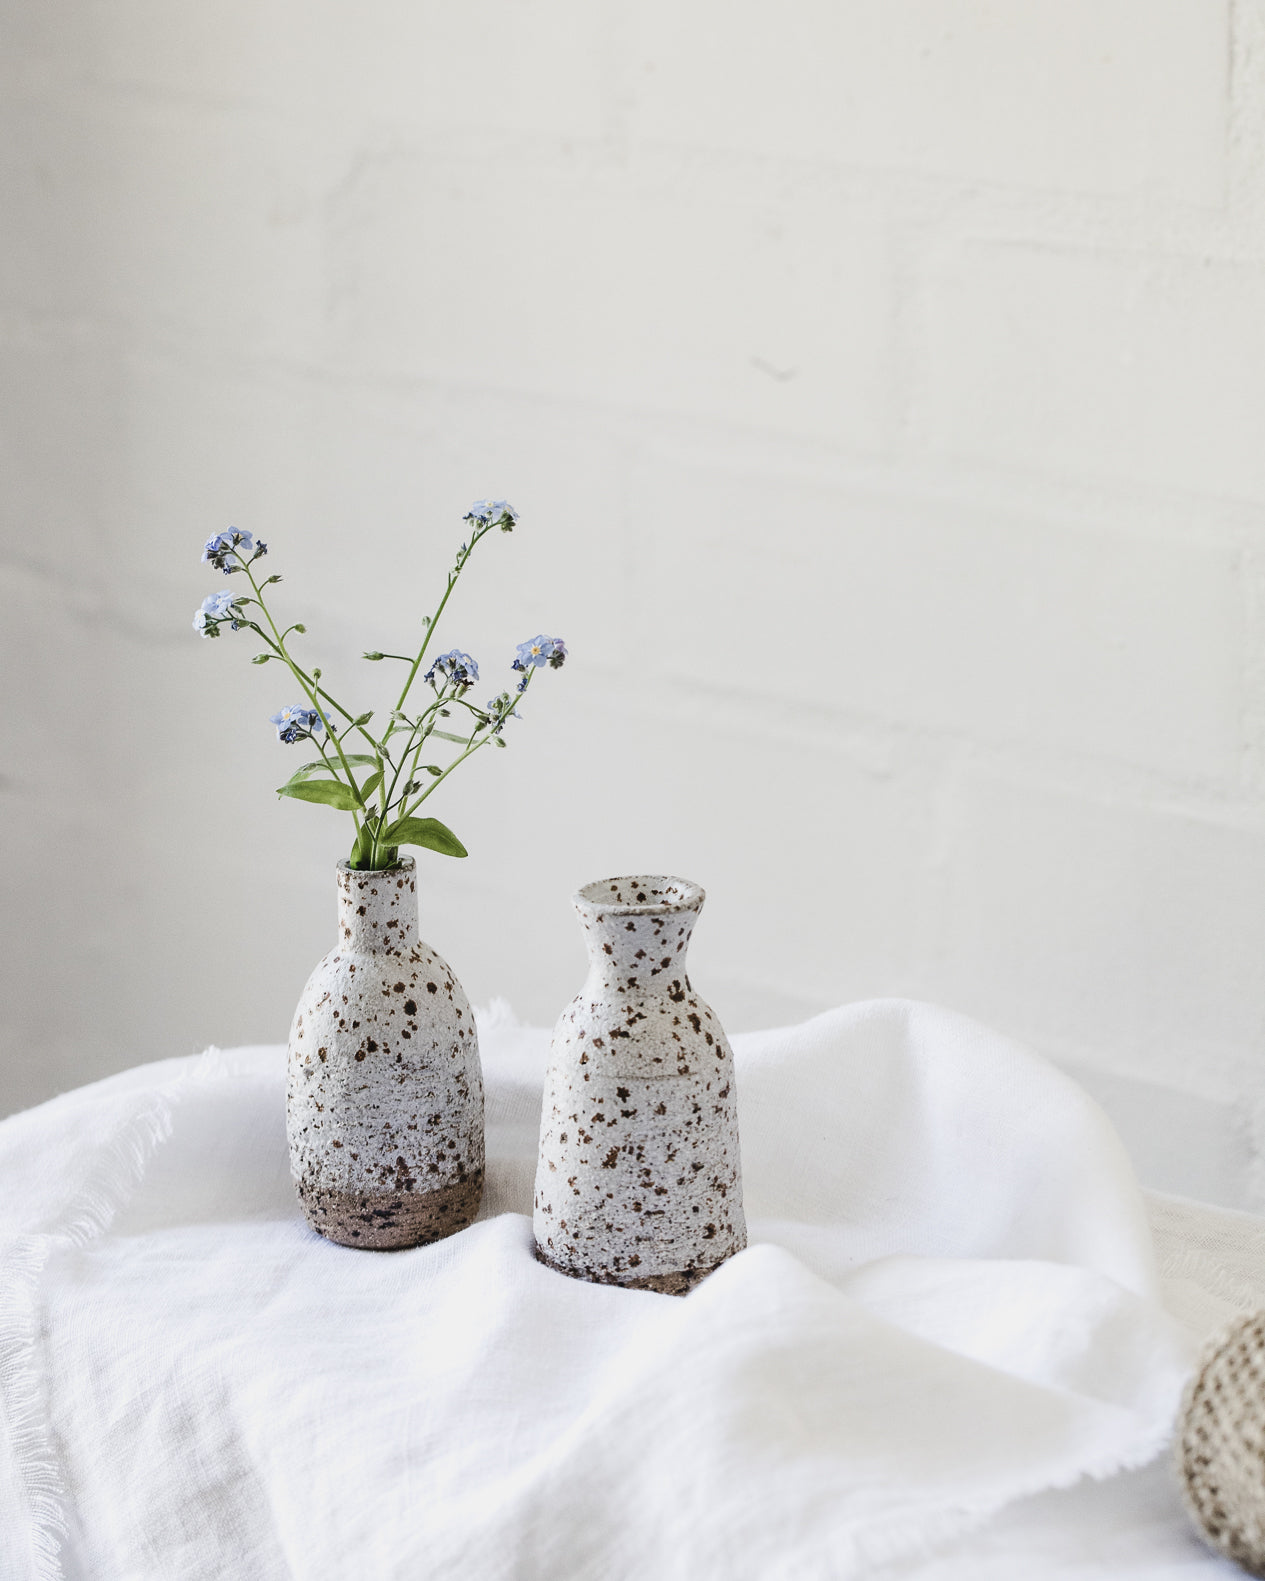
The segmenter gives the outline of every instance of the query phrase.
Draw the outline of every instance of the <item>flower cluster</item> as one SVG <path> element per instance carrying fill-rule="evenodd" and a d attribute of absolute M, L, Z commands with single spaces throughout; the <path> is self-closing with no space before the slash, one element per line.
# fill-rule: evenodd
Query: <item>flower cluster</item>
<path fill-rule="evenodd" d="M 234 631 L 240 629 L 244 616 L 240 605 L 230 592 L 224 591 L 207 595 L 194 617 L 193 627 L 203 638 L 217 638 L 220 633 L 220 625 L 227 622 Z"/>
<path fill-rule="evenodd" d="M 279 743 L 293 744 L 300 740 L 313 737 L 323 729 L 323 722 L 319 712 L 299 705 L 283 707 L 278 713 L 271 716 L 269 722 L 276 727 Z"/>
<path fill-rule="evenodd" d="M 269 716 L 281 744 L 316 741 L 320 760 L 303 764 L 277 792 L 279 796 L 325 805 L 351 814 L 355 832 L 347 862 L 356 871 L 381 871 L 398 863 L 400 847 L 415 844 L 453 857 L 467 855 L 459 839 L 437 819 L 420 815 L 426 801 L 469 756 L 486 747 L 507 748 L 507 721 L 520 717 L 514 705 L 541 667 L 560 668 L 568 654 L 563 640 L 543 635 L 518 645 L 511 667 L 520 675 L 516 693 L 508 686 L 480 709 L 467 695 L 480 678 L 480 666 L 471 655 L 456 647 L 431 658 L 429 652 L 438 622 L 475 547 L 496 528 L 510 533 L 521 518 L 506 500 L 479 499 L 464 514 L 469 539 L 459 547 L 434 614 L 423 617 L 420 644 L 412 654 L 366 650 L 365 660 L 401 662 L 407 669 L 390 710 L 355 712 L 327 690 L 320 667 L 302 659 L 291 640 L 308 634 L 303 622 L 283 623 L 269 608 L 269 589 L 283 578 L 257 573 L 253 565 L 268 549 L 250 533 L 233 528 L 208 539 L 201 561 L 226 575 L 243 573 L 250 587 L 239 596 L 220 591 L 205 598 L 192 623 L 202 637 L 217 638 L 224 626 L 252 631 L 262 649 L 251 657 L 254 664 L 282 663 L 303 699 Z M 410 692 L 423 675 L 432 692 L 426 705 L 405 711 Z M 452 747 L 447 763 L 427 761 L 443 751 L 443 743 Z"/>
<path fill-rule="evenodd" d="M 503 531 L 510 532 L 519 520 L 519 513 L 505 500 L 481 500 L 474 501 L 462 519 L 471 523 L 476 528 L 487 528 L 493 525 L 499 525 Z"/>
<path fill-rule="evenodd" d="M 491 734 L 495 736 L 500 735 L 508 718 L 522 718 L 514 707 L 510 692 L 501 692 L 497 697 L 490 699 L 486 705 L 487 721 Z"/>
<path fill-rule="evenodd" d="M 228 575 L 243 569 L 244 564 L 267 553 L 267 545 L 261 541 L 256 544 L 251 533 L 230 528 L 227 532 L 217 533 L 205 543 L 201 561 Z"/>
<path fill-rule="evenodd" d="M 478 664 L 471 656 L 459 650 L 453 649 L 435 659 L 425 678 L 426 682 L 439 690 L 442 683 L 437 683 L 435 678 L 437 674 L 446 682 L 464 690 L 477 680 L 479 675 Z"/>
<path fill-rule="evenodd" d="M 549 637 L 542 634 L 517 646 L 515 659 L 512 663 L 512 669 L 525 673 L 518 684 L 518 692 L 524 692 L 527 684 L 527 674 L 531 669 L 547 665 L 554 669 L 561 668 L 568 653 L 563 639 Z"/>

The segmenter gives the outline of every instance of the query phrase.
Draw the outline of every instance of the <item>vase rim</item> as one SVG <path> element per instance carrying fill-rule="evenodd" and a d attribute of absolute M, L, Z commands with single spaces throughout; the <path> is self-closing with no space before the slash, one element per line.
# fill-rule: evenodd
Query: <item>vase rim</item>
<path fill-rule="evenodd" d="M 705 890 L 695 882 L 671 875 L 639 874 L 612 877 L 594 881 L 580 888 L 573 896 L 573 902 L 581 912 L 598 912 L 619 915 L 660 915 L 699 910 L 705 899 Z"/>
<path fill-rule="evenodd" d="M 367 879 L 383 874 L 413 871 L 416 867 L 415 858 L 405 855 L 389 868 L 370 870 L 353 869 L 346 859 L 340 859 L 336 864 L 336 873 L 345 873 L 354 878 Z"/>

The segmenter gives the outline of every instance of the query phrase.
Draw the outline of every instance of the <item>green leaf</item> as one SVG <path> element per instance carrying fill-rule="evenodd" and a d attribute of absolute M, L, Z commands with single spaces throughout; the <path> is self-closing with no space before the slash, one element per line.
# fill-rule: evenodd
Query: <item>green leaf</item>
<path fill-rule="evenodd" d="M 360 806 L 349 787 L 339 781 L 326 779 L 291 782 L 279 788 L 276 794 L 315 803 L 329 805 L 339 810 L 355 810 Z"/>
<path fill-rule="evenodd" d="M 332 772 L 331 764 L 324 759 L 304 765 L 294 773 L 288 783 L 292 785 L 307 778 L 313 773 L 322 772 L 328 774 Z M 360 754 L 346 754 L 346 759 L 349 765 L 358 767 L 365 766 L 376 766 L 378 759 L 372 755 Z"/>
<path fill-rule="evenodd" d="M 396 821 L 386 831 L 384 839 L 392 845 L 415 845 L 431 849 L 451 857 L 465 857 L 469 853 L 456 836 L 441 822 L 433 818 L 406 817 Z"/>
<path fill-rule="evenodd" d="M 353 845 L 347 863 L 353 870 L 362 871 L 367 870 L 371 855 L 373 841 L 370 826 L 365 823 Z M 378 870 L 384 870 L 395 865 L 398 860 L 398 849 L 394 847 L 379 847 Z"/>
<path fill-rule="evenodd" d="M 380 769 L 362 783 L 361 788 L 362 798 L 366 801 L 378 788 L 382 782 L 383 773 Z"/>
<path fill-rule="evenodd" d="M 468 744 L 468 737 L 461 736 L 440 730 L 436 729 L 428 732 L 428 736 L 433 736 L 443 740 L 459 744 L 464 746 Z"/>
<path fill-rule="evenodd" d="M 361 828 L 353 845 L 349 858 L 349 866 L 354 870 L 362 870 L 368 861 L 372 843 L 372 838 L 367 823 Z"/>

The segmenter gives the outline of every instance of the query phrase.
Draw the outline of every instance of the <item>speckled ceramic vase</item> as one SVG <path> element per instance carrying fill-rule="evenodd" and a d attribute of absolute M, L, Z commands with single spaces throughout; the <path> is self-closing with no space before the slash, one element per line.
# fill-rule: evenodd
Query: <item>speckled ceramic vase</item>
<path fill-rule="evenodd" d="M 537 1258 L 561 1273 L 591 1281 L 682 1294 L 745 1245 L 733 1055 L 719 1021 L 693 991 L 686 972 L 686 950 L 705 895 L 699 885 L 668 876 L 637 876 L 595 881 L 574 896 L 591 958 L 587 982 L 556 1025 L 545 1088 L 535 1194 L 534 1225 Z"/>
<path fill-rule="evenodd" d="M 346 1247 L 395 1250 L 439 1239 L 465 1228 L 478 1212 L 484 1176 L 483 1088 L 476 1029 L 468 1000 L 447 964 L 418 938 L 415 861 L 405 857 L 395 869 L 362 873 L 337 864 L 339 944 L 315 967 L 297 1007 L 289 1039 L 287 1121 L 292 1176 L 308 1222 L 317 1232 Z"/>

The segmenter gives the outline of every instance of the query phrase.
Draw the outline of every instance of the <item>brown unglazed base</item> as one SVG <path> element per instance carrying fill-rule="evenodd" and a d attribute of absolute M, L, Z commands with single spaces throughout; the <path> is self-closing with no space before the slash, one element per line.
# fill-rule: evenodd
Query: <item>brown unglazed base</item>
<path fill-rule="evenodd" d="M 482 1168 L 465 1180 L 431 1192 L 395 1192 L 360 1194 L 331 1190 L 297 1191 L 309 1225 L 327 1239 L 349 1248 L 385 1251 L 405 1249 L 443 1239 L 467 1227 L 476 1217 L 482 1196 L 484 1173 Z"/>
<path fill-rule="evenodd" d="M 534 1251 L 537 1260 L 554 1271 L 566 1276 L 594 1283 L 612 1285 L 628 1289 L 647 1290 L 670 1295 L 685 1295 L 718 1267 L 727 1259 L 721 1259 L 717 1262 L 689 1269 L 637 1278 L 617 1276 L 597 1271 L 580 1270 L 566 1265 L 553 1258 L 535 1242 Z"/>

